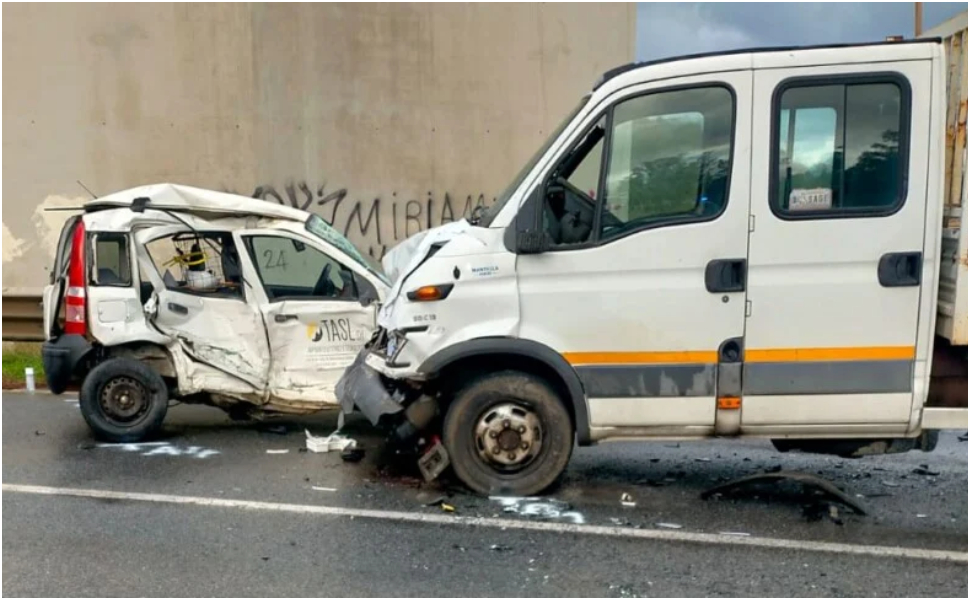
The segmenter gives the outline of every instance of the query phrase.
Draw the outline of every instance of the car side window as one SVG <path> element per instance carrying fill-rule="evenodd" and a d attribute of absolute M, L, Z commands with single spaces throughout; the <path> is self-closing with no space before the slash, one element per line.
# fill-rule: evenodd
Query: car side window
<path fill-rule="evenodd" d="M 797 80 L 783 83 L 775 94 L 774 111 L 774 129 L 771 208 L 781 218 L 827 218 L 843 216 L 874 216 L 892 213 L 901 206 L 905 198 L 904 177 L 907 152 L 904 114 L 908 111 L 908 90 L 901 79 L 890 76 L 874 80 L 871 76 L 862 81 L 845 78 L 825 81 Z"/>
<path fill-rule="evenodd" d="M 600 239 L 608 239 L 642 227 L 668 222 L 702 220 L 716 217 L 727 203 L 733 130 L 734 96 L 726 87 L 709 86 L 651 93 L 621 102 L 613 108 L 606 180 L 599 234 Z"/>
<path fill-rule="evenodd" d="M 337 299 L 356 300 L 358 296 L 356 281 L 352 271 L 324 253 L 305 243 L 289 237 L 268 235 L 264 236 L 246 236 L 245 244 L 270 302 L 286 299 Z"/>
<path fill-rule="evenodd" d="M 94 286 L 127 287 L 131 285 L 131 272 L 127 234 L 115 232 L 98 232 L 91 234 L 92 260 L 89 278 L 89 284 Z"/>
<path fill-rule="evenodd" d="M 237 250 L 231 233 L 224 231 L 199 231 L 191 230 L 160 237 L 147 242 L 144 246 L 166 289 L 174 291 L 205 296 L 244 299 L 242 271 Z"/>

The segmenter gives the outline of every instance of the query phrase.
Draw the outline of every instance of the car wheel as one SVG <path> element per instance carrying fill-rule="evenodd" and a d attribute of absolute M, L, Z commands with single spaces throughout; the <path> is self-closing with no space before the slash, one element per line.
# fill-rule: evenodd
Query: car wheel
<path fill-rule="evenodd" d="M 80 410 L 85 420 L 98 438 L 110 442 L 134 442 L 142 440 L 156 432 L 161 426 L 168 408 L 168 392 L 164 381 L 156 371 L 137 361 L 126 358 L 114 358 L 101 363 L 89 372 L 82 385 L 79 397 Z"/>
<path fill-rule="evenodd" d="M 456 476 L 471 489 L 481 494 L 496 495 L 530 495 L 540 493 L 555 483 L 567 466 L 572 452 L 574 432 L 569 413 L 552 387 L 542 378 L 516 371 L 504 371 L 481 376 L 459 391 L 446 413 L 443 431 L 443 441 Z"/>

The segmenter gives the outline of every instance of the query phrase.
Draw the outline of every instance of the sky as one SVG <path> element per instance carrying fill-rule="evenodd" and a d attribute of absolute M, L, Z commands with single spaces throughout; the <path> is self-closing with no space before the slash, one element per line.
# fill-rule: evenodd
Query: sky
<path fill-rule="evenodd" d="M 888 35 L 913 36 L 914 6 L 912 2 L 886 3 L 841 2 L 823 3 L 765 3 L 638 3 L 636 60 L 649 60 L 694 53 L 763 46 L 784 46 L 835 43 L 881 41 Z M 923 2 L 923 28 L 928 29 L 967 9 L 967 3 L 943 2 L 939 3 Z"/>

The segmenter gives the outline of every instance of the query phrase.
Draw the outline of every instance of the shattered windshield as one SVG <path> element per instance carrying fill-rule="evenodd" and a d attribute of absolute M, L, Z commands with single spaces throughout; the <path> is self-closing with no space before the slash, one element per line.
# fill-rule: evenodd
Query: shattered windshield
<path fill-rule="evenodd" d="M 386 285 L 391 285 L 382 271 L 380 263 L 368 255 L 363 254 L 345 237 L 318 215 L 312 213 L 305 225 L 306 230 L 319 238 L 336 247 L 348 255 L 359 264 L 375 275 Z"/>
<path fill-rule="evenodd" d="M 528 161 L 505 189 L 477 222 L 472 222 L 473 225 L 488 227 L 523 181 L 540 159 L 573 119 L 586 104 L 590 96 L 586 94 L 575 108 L 571 110 Z"/>

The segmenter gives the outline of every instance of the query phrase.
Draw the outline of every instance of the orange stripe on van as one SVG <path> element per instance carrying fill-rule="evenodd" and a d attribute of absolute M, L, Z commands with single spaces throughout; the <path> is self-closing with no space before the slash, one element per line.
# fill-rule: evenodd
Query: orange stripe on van
<path fill-rule="evenodd" d="M 716 363 L 718 359 L 716 351 L 654 351 L 652 352 L 571 352 L 563 353 L 564 358 L 572 365 L 616 365 L 639 364 L 655 364 Z"/>
<path fill-rule="evenodd" d="M 746 349 L 744 356 L 745 362 L 790 362 L 813 361 L 855 361 L 878 360 L 911 360 L 915 358 L 915 346 L 874 346 L 868 347 L 801 348 L 781 349 Z"/>

